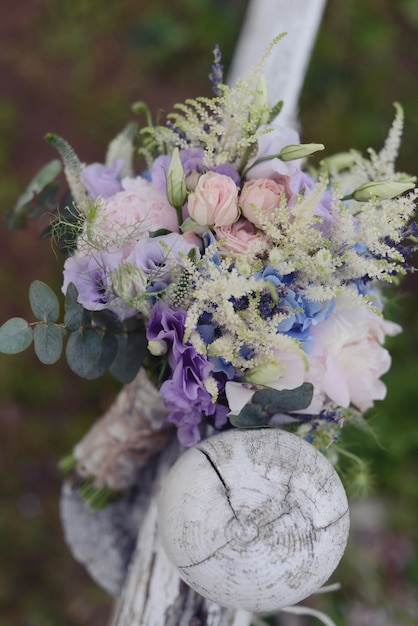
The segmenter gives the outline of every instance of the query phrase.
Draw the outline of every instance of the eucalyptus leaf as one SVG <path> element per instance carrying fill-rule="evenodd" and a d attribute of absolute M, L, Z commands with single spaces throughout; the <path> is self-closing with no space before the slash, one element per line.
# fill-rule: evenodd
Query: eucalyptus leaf
<path fill-rule="evenodd" d="M 83 308 L 82 325 L 85 328 L 91 328 L 92 324 L 92 312 L 88 310 Z"/>
<path fill-rule="evenodd" d="M 255 393 L 252 399 L 252 403 L 261 405 L 266 413 L 272 414 L 277 413 L 287 413 L 304 409 L 308 407 L 312 400 L 313 394 L 313 385 L 310 383 L 303 383 L 300 387 L 290 390 L 277 390 L 269 388 L 260 390 Z"/>
<path fill-rule="evenodd" d="M 232 425 L 239 428 L 256 428 L 268 425 L 271 418 L 271 415 L 265 413 L 262 406 L 259 404 L 248 403 L 250 404 L 245 405 L 238 415 L 230 415 L 229 420 Z"/>
<path fill-rule="evenodd" d="M 118 343 L 115 336 L 107 333 L 101 334 L 101 351 L 99 359 L 96 365 L 94 366 L 86 373 L 84 377 L 90 380 L 100 377 L 110 366 L 115 358 L 118 350 Z"/>
<path fill-rule="evenodd" d="M 116 336 L 118 343 L 118 352 L 109 370 L 116 379 L 124 384 L 130 383 L 136 376 L 147 354 L 147 342 L 145 332 L 145 328 L 143 327 L 135 331 L 122 333 Z"/>
<path fill-rule="evenodd" d="M 77 330 L 81 326 L 83 317 L 83 307 L 79 304 L 78 307 L 74 307 L 65 313 L 64 318 L 64 323 L 68 331 L 72 332 Z"/>
<path fill-rule="evenodd" d="M 32 311 L 38 320 L 56 322 L 59 316 L 59 303 L 57 298 L 53 291 L 44 283 L 38 280 L 34 280 L 30 286 L 29 291 L 29 299 Z"/>
<path fill-rule="evenodd" d="M 14 317 L 5 322 L 0 328 L 0 352 L 8 354 L 15 354 L 23 351 L 29 347 L 33 339 L 33 332 L 27 321 L 22 318 Z"/>
<path fill-rule="evenodd" d="M 51 185 L 60 173 L 62 168 L 61 162 L 56 158 L 44 166 L 34 177 L 30 182 L 22 195 L 18 199 L 14 208 L 8 212 L 6 219 L 9 227 L 20 227 L 24 226 L 28 217 L 32 217 L 40 212 L 34 208 L 33 199 L 37 195 L 49 188 L 47 193 L 40 201 L 41 209 L 45 202 L 50 199 L 57 189 L 56 185 Z"/>
<path fill-rule="evenodd" d="M 74 284 L 70 283 L 67 288 L 64 304 L 65 313 L 64 318 L 64 323 L 67 329 L 72 332 L 78 329 L 82 325 L 84 308 L 77 302 L 78 295 L 78 291 Z"/>
<path fill-rule="evenodd" d="M 90 373 L 97 365 L 100 359 L 102 350 L 100 334 L 94 330 L 89 328 L 81 328 L 71 334 L 67 342 L 66 349 L 66 356 L 68 364 L 72 371 L 81 377 L 88 378 Z"/>
<path fill-rule="evenodd" d="M 124 327 L 122 322 L 110 311 L 105 309 L 100 311 L 93 312 L 91 316 L 91 324 L 98 328 L 99 328 L 112 334 L 117 334 L 123 332 Z"/>
<path fill-rule="evenodd" d="M 51 208 L 56 206 L 55 197 L 57 192 L 59 188 L 59 182 L 53 184 L 49 184 L 41 190 L 38 196 L 37 202 L 37 206 L 34 212 L 29 213 L 29 217 L 34 217 L 38 215 L 44 207 L 45 208 L 49 207 Z"/>
<path fill-rule="evenodd" d="M 106 333 L 98 332 L 91 328 L 81 328 L 71 334 L 68 340 L 66 348 L 66 355 L 67 361 L 70 367 L 75 373 L 84 378 L 89 379 L 99 378 L 109 367 L 112 363 L 118 351 L 118 343 L 114 335 Z"/>
<path fill-rule="evenodd" d="M 64 307 L 66 312 L 70 310 L 75 307 L 80 306 L 78 302 L 78 292 L 77 288 L 74 283 L 70 282 L 68 285 L 65 296 Z"/>
<path fill-rule="evenodd" d="M 34 329 L 34 347 L 36 355 L 41 362 L 48 365 L 55 363 L 61 357 L 63 346 L 63 339 L 66 333 L 65 329 L 62 328 L 51 322 L 41 324 L 37 324 Z"/>

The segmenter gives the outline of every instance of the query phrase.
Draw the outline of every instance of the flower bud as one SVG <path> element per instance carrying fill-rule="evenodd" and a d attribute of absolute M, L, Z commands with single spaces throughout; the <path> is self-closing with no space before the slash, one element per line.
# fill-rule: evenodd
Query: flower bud
<path fill-rule="evenodd" d="M 181 232 L 185 234 L 186 233 L 191 232 L 195 233 L 200 236 L 202 236 L 208 231 L 208 227 L 206 225 L 202 225 L 198 224 L 195 220 L 188 216 L 181 226 Z"/>
<path fill-rule="evenodd" d="M 194 191 L 198 183 L 199 179 L 201 175 L 198 171 L 193 171 L 187 176 L 186 181 L 186 186 L 188 191 Z"/>
<path fill-rule="evenodd" d="M 256 367 L 247 372 L 245 376 L 245 381 L 251 384 L 266 386 L 271 386 L 271 384 L 276 382 L 283 374 L 286 368 L 283 364 L 275 363 L 270 364 Z"/>
<path fill-rule="evenodd" d="M 298 144 L 285 146 L 281 151 L 278 157 L 283 161 L 289 161 L 304 158 L 316 152 L 324 149 L 324 144 L 311 143 L 309 144 Z"/>
<path fill-rule="evenodd" d="M 375 198 L 379 200 L 391 199 L 401 195 L 407 191 L 412 189 L 415 187 L 415 183 L 413 179 L 406 181 L 373 181 L 362 185 L 353 191 L 351 195 L 347 196 L 342 199 L 353 199 L 359 202 L 366 202 L 372 198 Z"/>
<path fill-rule="evenodd" d="M 148 351 L 154 356 L 160 356 L 167 353 L 167 345 L 166 341 L 162 340 L 150 340 L 148 343 Z"/>
<path fill-rule="evenodd" d="M 145 113 L 148 108 L 144 101 L 138 101 L 132 104 L 132 111 L 138 114 Z"/>
<path fill-rule="evenodd" d="M 343 170 L 348 169 L 355 163 L 357 156 L 354 151 L 350 152 L 344 152 L 338 153 L 324 159 L 326 166 L 331 170 L 339 172 Z"/>
<path fill-rule="evenodd" d="M 175 148 L 173 152 L 169 168 L 167 174 L 167 199 L 174 208 L 179 209 L 183 206 L 187 196 L 187 190 L 184 169 L 179 156 L 179 149 Z"/>
<path fill-rule="evenodd" d="M 125 301 L 128 302 L 144 293 L 147 286 L 147 278 L 144 271 L 138 267 L 127 263 L 123 263 L 114 270 L 111 275 L 112 285 L 116 294 Z"/>

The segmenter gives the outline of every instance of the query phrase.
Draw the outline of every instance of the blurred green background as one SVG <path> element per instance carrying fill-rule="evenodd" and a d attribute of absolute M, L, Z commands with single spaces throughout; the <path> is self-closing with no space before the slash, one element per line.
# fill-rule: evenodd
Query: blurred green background
<path fill-rule="evenodd" d="M 201 94 L 211 95 L 208 80 L 214 42 L 222 47 L 226 68 L 231 58 L 246 5 L 245 0 L 120 0 L 106 3 L 99 0 L 0 0 L 0 210 L 10 207 L 33 174 L 56 153 L 42 139 L 49 130 L 67 138 L 84 161 L 102 160 L 108 142 L 131 117 L 130 104 L 138 99 L 147 101 L 154 112 L 160 107 L 168 112 L 174 102 Z M 116 395 L 119 386 L 109 379 L 89 382 L 74 377 L 63 362 L 53 368 L 40 365 L 30 351 L 13 357 L 0 356 L 0 626 L 99 626 L 106 622 L 112 603 L 72 558 L 63 541 L 58 512 L 61 477 L 57 468 L 58 460 L 67 453 Z M 347 447 L 369 463 L 372 485 L 366 499 L 352 499 L 353 525 L 351 544 L 335 577 L 343 583 L 343 591 L 314 600 L 314 605 L 328 611 L 340 626 L 407 626 L 418 623 L 418 434 L 417 327 L 418 281 L 412 274 L 391 297 L 387 315 L 404 325 L 404 334 L 390 342 L 394 366 L 385 378 L 390 394 L 368 415 L 376 437 L 349 429 L 343 434 Z M 418 174 L 418 4 L 417 0 L 329 0 L 301 98 L 300 115 L 303 140 L 325 142 L 328 154 L 354 147 L 364 151 L 370 146 L 380 149 L 394 115 L 393 101 L 403 103 L 407 125 L 398 169 Z M 42 279 L 59 290 L 61 265 L 46 242 L 37 238 L 46 223 L 41 220 L 24 232 L 8 231 L 3 222 L 0 226 L 1 323 L 10 316 L 28 314 L 27 290 L 32 279 Z M 282 616 L 279 623 L 289 625 L 315 623 L 313 619 L 296 622 Z"/>

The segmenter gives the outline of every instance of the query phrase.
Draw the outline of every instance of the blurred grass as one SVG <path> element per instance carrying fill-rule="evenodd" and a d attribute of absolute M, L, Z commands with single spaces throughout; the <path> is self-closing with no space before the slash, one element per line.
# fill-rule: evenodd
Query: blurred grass
<path fill-rule="evenodd" d="M 123 0 L 108 4 L 95 0 L 2 1 L 0 68 L 3 89 L 0 98 L 0 209 L 8 208 L 37 169 L 54 155 L 41 138 L 47 130 L 67 137 L 84 161 L 102 160 L 108 141 L 126 123 L 133 100 L 146 99 L 154 112 L 162 106 L 168 111 L 175 101 L 210 92 L 207 76 L 212 59 L 211 51 L 216 41 L 222 48 L 226 67 L 231 57 L 245 6 L 244 0 L 179 0 L 175 3 L 164 0 Z M 105 622 L 111 603 L 73 560 L 62 539 L 58 515 L 60 477 L 56 468 L 58 459 L 67 453 L 117 393 L 117 385 L 109 379 L 89 382 L 75 378 L 63 362 L 52 368 L 40 365 L 30 352 L 13 357 L 0 357 L 0 425 L 2 440 L 0 455 L 2 506 L 0 510 L 0 626 L 100 625 Z M 365 151 L 370 145 L 379 150 L 392 120 L 394 100 L 403 103 L 407 125 L 398 167 L 411 173 L 418 173 L 418 5 L 416 0 L 347 0 L 343 3 L 329 0 L 299 106 L 303 140 L 325 142 L 328 154 L 354 147 Z M 362 624 L 355 606 L 385 606 L 393 624 L 412 625 L 405 598 L 418 581 L 417 530 L 418 507 L 417 348 L 417 280 L 411 275 L 390 304 L 390 317 L 404 326 L 404 334 L 390 341 L 394 367 L 385 378 L 390 393 L 368 417 L 377 438 L 348 428 L 343 434 L 349 448 L 370 462 L 374 496 L 384 503 L 391 533 L 382 537 L 402 553 L 402 540 L 414 547 L 393 580 L 393 561 L 386 565 L 375 545 L 351 548 L 339 573 L 345 588 L 332 599 L 322 598 L 318 605 L 331 611 L 340 626 Z M 59 288 L 61 266 L 50 251 L 48 242 L 37 240 L 44 224 L 32 226 L 28 233 L 10 232 L 0 225 L 1 318 L 28 313 L 27 290 L 32 279 L 39 278 Z M 369 624 L 387 624 L 374 617 Z"/>

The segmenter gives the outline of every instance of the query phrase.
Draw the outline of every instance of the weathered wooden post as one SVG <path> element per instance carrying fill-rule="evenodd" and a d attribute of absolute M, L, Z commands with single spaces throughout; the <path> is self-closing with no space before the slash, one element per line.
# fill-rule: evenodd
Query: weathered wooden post
<path fill-rule="evenodd" d="M 249 626 L 252 617 L 249 613 L 225 609 L 202 598 L 181 581 L 175 568 L 169 562 L 161 545 L 157 524 L 156 496 L 170 467 L 181 451 L 174 437 L 161 440 L 160 425 L 164 412 L 153 392 L 141 391 L 141 379 L 123 389 L 116 403 L 110 410 L 106 418 L 130 425 L 137 433 L 143 432 L 150 447 L 164 448 L 156 460 L 148 461 L 147 449 L 135 450 L 128 442 L 124 449 L 129 459 L 127 464 L 122 460 L 121 471 L 137 471 L 142 466 L 138 479 L 142 489 L 137 497 L 109 507 L 95 516 L 89 512 L 76 493 L 66 486 L 63 493 L 62 514 L 65 533 L 76 558 L 85 564 L 96 580 L 109 591 L 119 595 L 112 620 L 112 626 Z M 269 42 L 282 31 L 288 35 L 275 48 L 266 64 L 265 71 L 271 104 L 284 99 L 284 106 L 279 118 L 285 124 L 296 124 L 298 98 L 324 6 L 326 0 L 253 0 L 249 4 L 247 17 L 243 26 L 228 80 L 232 84 L 259 58 Z M 89 445 L 81 445 L 78 452 L 80 467 L 92 461 L 106 462 L 107 448 L 100 447 L 100 427 L 89 434 Z M 131 549 L 132 537 L 137 527 L 139 529 L 137 542 L 122 589 L 120 590 Z M 97 461 L 97 452 L 100 448 L 104 454 L 102 460 Z"/>

